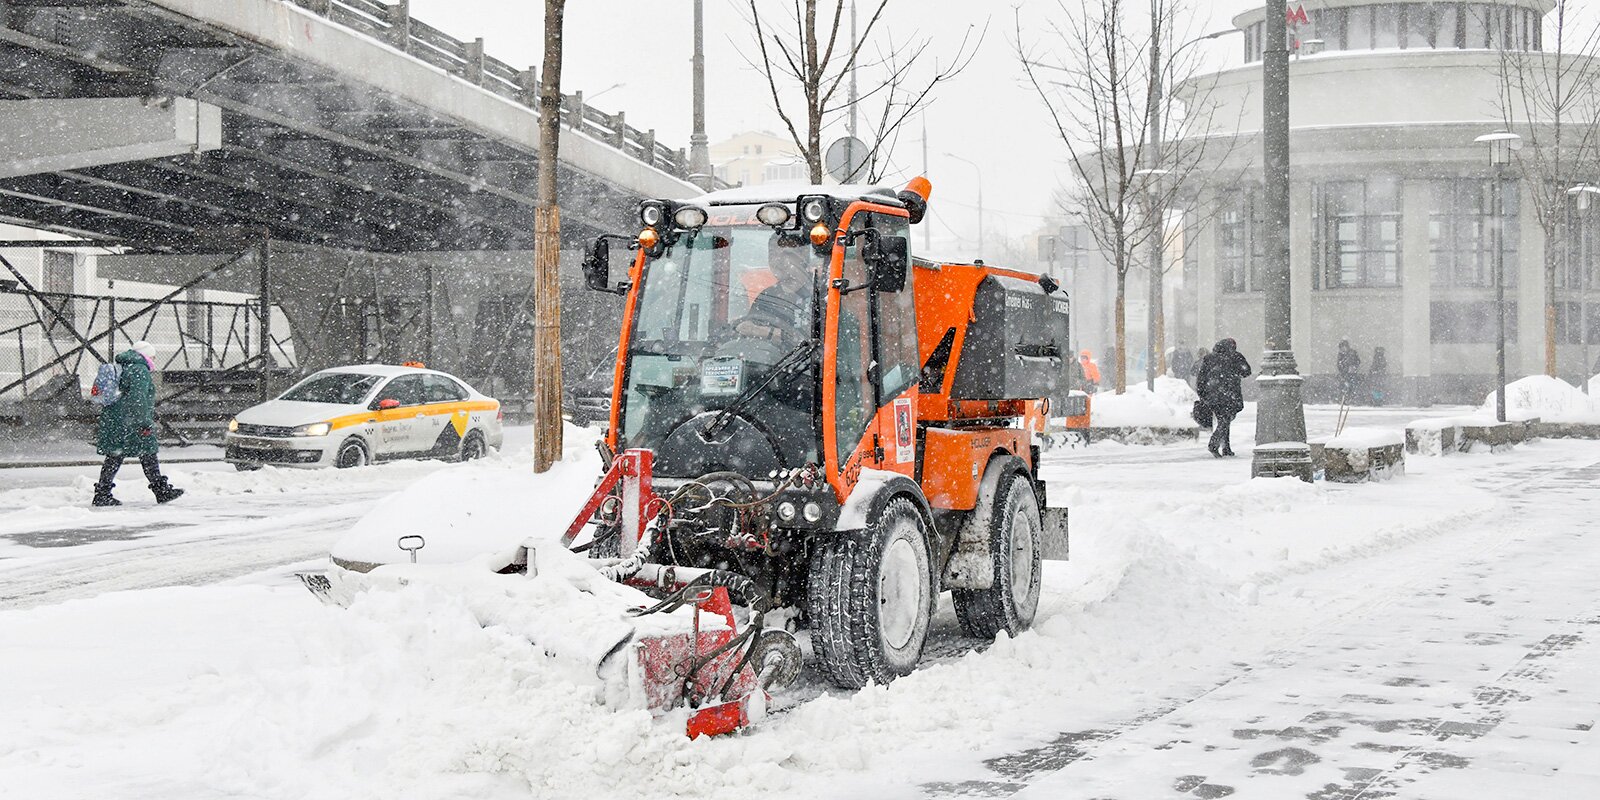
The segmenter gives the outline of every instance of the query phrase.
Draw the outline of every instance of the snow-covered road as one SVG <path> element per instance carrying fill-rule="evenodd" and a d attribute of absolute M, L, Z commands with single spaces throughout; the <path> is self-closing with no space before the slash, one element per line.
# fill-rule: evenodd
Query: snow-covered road
<path fill-rule="evenodd" d="M 1248 480 L 1248 417 L 1234 427 L 1240 458 L 1214 460 L 1198 446 L 1140 448 L 1103 444 L 1046 457 L 1053 500 L 1073 507 L 1073 562 L 1049 565 L 1036 629 L 965 656 L 946 600 L 936 623 L 933 664 L 892 685 L 850 694 L 818 690 L 746 735 L 688 743 L 671 725 L 587 705 L 582 690 L 538 663 L 539 653 L 436 596 L 410 591 L 336 610 L 314 603 L 287 575 L 390 493 L 450 464 L 400 464 L 349 473 L 232 474 L 197 468 L 183 474 L 192 495 L 168 508 L 141 503 L 111 512 L 82 509 L 88 478 L 0 486 L 0 700 L 0 784 L 33 797 L 708 797 L 734 791 L 789 797 L 1375 798 L 1586 797 L 1600 795 L 1592 727 L 1600 711 L 1600 593 L 1592 579 L 1600 565 L 1594 506 L 1600 442 L 1537 442 L 1508 453 L 1412 459 L 1405 479 L 1370 487 Z M 1390 426 L 1451 410 L 1357 409 L 1351 424 Z M 1312 433 L 1331 433 L 1333 409 L 1310 410 Z M 515 498 L 535 515 L 540 499 Z"/>

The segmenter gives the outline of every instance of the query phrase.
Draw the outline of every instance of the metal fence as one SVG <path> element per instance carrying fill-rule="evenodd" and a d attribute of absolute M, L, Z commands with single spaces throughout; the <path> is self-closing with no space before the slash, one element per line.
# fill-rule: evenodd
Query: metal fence
<path fill-rule="evenodd" d="M 408 0 L 391 5 L 375 0 L 285 0 L 332 21 L 371 36 L 410 55 L 538 112 L 537 100 L 541 85 L 535 68 L 519 69 L 485 54 L 482 37 L 464 43 L 410 16 Z M 654 130 L 641 131 L 626 124 L 624 113 L 607 114 L 585 104 L 582 91 L 563 95 L 562 122 L 570 128 L 608 143 L 626 154 L 680 178 L 688 177 L 688 157 L 684 149 L 675 150 L 657 143 Z"/>
<path fill-rule="evenodd" d="M 242 367 L 259 368 L 264 361 L 277 368 L 294 367 L 297 359 L 280 310 L 275 312 L 267 343 L 267 358 L 261 357 L 261 307 L 259 303 L 140 298 L 37 292 L 0 284 L 0 401 L 16 401 L 59 388 L 69 376 L 81 387 L 90 383 L 98 366 L 138 340 L 153 343 L 159 370 L 225 370 Z"/>

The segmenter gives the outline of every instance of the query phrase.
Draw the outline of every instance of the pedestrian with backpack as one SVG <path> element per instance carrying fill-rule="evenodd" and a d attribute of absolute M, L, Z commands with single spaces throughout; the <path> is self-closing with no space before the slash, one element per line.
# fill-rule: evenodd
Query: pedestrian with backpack
<path fill-rule="evenodd" d="M 114 364 L 101 365 L 91 392 L 91 401 L 102 406 L 98 427 L 97 452 L 105 457 L 92 501 L 93 506 L 115 506 L 121 503 L 111 495 L 116 475 L 126 457 L 137 457 L 157 502 L 164 504 L 182 495 L 184 490 L 173 487 L 160 471 L 154 409 L 155 391 L 152 374 L 155 368 L 153 345 L 140 341 L 115 357 Z"/>

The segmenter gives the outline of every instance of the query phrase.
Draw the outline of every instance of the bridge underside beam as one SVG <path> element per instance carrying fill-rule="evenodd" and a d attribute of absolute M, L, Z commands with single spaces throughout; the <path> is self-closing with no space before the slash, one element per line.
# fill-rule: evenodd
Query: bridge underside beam
<path fill-rule="evenodd" d="M 0 100 L 0 140 L 6 143 L 0 154 L 0 179 L 202 152 L 218 148 L 222 142 L 221 111 L 218 107 L 185 98 L 129 98 L 93 98 Z"/>

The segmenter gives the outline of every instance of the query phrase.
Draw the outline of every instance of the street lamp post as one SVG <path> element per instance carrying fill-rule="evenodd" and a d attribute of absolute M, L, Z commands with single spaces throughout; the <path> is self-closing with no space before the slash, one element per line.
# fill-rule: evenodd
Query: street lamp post
<path fill-rule="evenodd" d="M 1257 384 L 1260 390 L 1252 471 L 1254 477 L 1294 476 L 1308 482 L 1313 478 L 1310 450 L 1306 442 L 1302 381 L 1292 352 L 1290 242 L 1289 54 L 1287 44 L 1287 0 L 1268 0 L 1265 15 L 1263 67 L 1263 162 L 1266 215 L 1264 230 L 1264 321 L 1265 345 Z"/>
<path fill-rule="evenodd" d="M 705 96 L 703 0 L 693 0 L 693 27 L 692 85 L 693 89 L 692 108 L 692 118 L 693 128 L 690 139 L 689 180 L 704 191 L 711 191 L 714 183 L 708 148 L 708 138 L 705 131 Z"/>
<path fill-rule="evenodd" d="M 1580 372 L 1583 377 L 1583 392 L 1589 395 L 1591 379 L 1589 353 L 1589 329 L 1586 299 L 1587 286 L 1590 281 L 1593 264 L 1583 262 L 1583 228 L 1580 227 L 1577 240 L 1580 264 L 1580 271 L 1578 276 L 1579 298 L 1579 329 L 1582 362 Z M 1578 211 L 1586 214 L 1589 210 L 1592 196 L 1600 193 L 1600 188 L 1584 182 L 1567 189 L 1567 196 L 1575 198 Z M 1579 226 L 1584 223 L 1580 219 Z"/>
<path fill-rule="evenodd" d="M 1502 130 L 1477 137 L 1473 142 L 1487 145 L 1494 174 L 1491 192 L 1491 214 L 1494 245 L 1493 253 L 1496 318 L 1497 322 L 1496 343 L 1496 418 L 1498 422 L 1506 422 L 1505 310 L 1504 211 L 1504 180 L 1512 160 L 1513 151 L 1520 148 L 1521 136 Z"/>
<path fill-rule="evenodd" d="M 978 251 L 980 258 L 984 251 L 984 213 L 983 190 L 983 179 L 980 167 L 974 162 L 968 159 L 950 152 L 944 152 L 945 156 L 965 163 L 973 168 L 978 178 L 977 198 L 978 216 Z"/>

